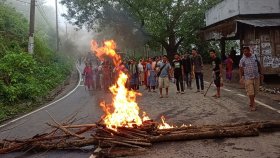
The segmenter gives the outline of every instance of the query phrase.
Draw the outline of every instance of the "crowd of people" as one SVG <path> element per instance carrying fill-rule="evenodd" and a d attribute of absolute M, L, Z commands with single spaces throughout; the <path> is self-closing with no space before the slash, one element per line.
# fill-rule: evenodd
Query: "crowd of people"
<path fill-rule="evenodd" d="M 190 53 L 182 55 L 175 53 L 174 60 L 170 61 L 166 55 L 161 56 L 151 57 L 137 61 L 134 58 L 124 61 L 119 65 L 115 67 L 109 60 L 105 60 L 97 62 L 93 62 L 93 57 L 88 57 L 84 60 L 86 65 L 83 72 L 85 86 L 90 90 L 104 90 L 105 92 L 109 92 L 109 86 L 116 82 L 119 72 L 122 71 L 128 75 L 126 86 L 129 90 L 133 90 L 137 91 L 141 85 L 149 92 L 156 92 L 156 89 L 159 89 L 159 98 L 168 97 L 169 83 L 173 81 L 176 85 L 177 94 L 184 94 L 186 89 L 192 89 L 192 80 L 195 80 L 196 86 L 196 93 L 200 93 L 204 94 L 203 61 L 202 56 L 198 53 L 197 49 L 193 48 Z M 250 107 L 253 112 L 256 109 L 254 99 L 258 91 L 257 88 L 256 78 L 258 77 L 256 70 L 258 66 L 254 65 L 257 60 L 251 53 L 249 48 L 247 47 L 243 49 L 244 55 L 239 64 L 242 83 L 244 79 L 246 91 L 250 99 Z M 232 81 L 232 71 L 234 62 L 230 56 L 223 62 L 218 56 L 215 50 L 210 50 L 209 53 L 212 63 L 212 72 L 213 82 L 217 88 L 216 93 L 212 96 L 219 99 L 221 95 L 220 89 L 223 85 L 223 69 L 222 64 L 225 63 L 226 73 L 225 75 L 228 82 Z M 165 95 L 163 95 L 163 89 L 165 89 Z M 246 61 L 250 56 L 250 61 Z M 247 68 L 249 64 L 251 67 Z M 257 73 L 261 75 L 261 72 Z"/>
<path fill-rule="evenodd" d="M 192 89 L 192 80 L 195 79 L 197 87 L 197 92 L 203 92 L 204 88 L 203 77 L 202 68 L 203 70 L 203 61 L 201 56 L 194 47 L 191 53 L 187 53 L 183 55 L 176 53 L 174 56 L 174 60 L 170 61 L 166 55 L 160 56 L 151 57 L 137 61 L 133 58 L 122 62 L 118 67 L 114 67 L 112 63 L 107 60 L 97 62 L 93 62 L 93 59 L 91 55 L 87 56 L 84 61 L 86 65 L 84 69 L 83 74 L 85 82 L 84 82 L 88 89 L 89 90 L 103 90 L 107 92 L 110 85 L 116 82 L 118 71 L 125 72 L 129 77 L 126 85 L 129 90 L 138 90 L 141 85 L 149 92 L 156 92 L 156 88 L 160 90 L 160 97 L 163 98 L 162 89 L 166 89 L 165 97 L 168 97 L 168 90 L 170 81 L 175 83 L 177 90 L 177 94 L 184 94 L 186 89 Z M 81 63 L 81 60 L 78 61 Z"/>

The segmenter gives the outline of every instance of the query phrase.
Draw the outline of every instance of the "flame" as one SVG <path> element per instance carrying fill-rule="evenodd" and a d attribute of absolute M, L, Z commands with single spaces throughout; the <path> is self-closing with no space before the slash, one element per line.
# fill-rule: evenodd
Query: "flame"
<path fill-rule="evenodd" d="M 121 64 L 122 60 L 121 61 L 121 56 L 117 54 L 115 50 L 116 48 L 116 44 L 113 40 L 109 40 L 104 42 L 104 46 L 102 47 L 98 47 L 98 45 L 96 41 L 92 40 L 91 44 L 91 48 L 92 52 L 94 52 L 99 59 L 104 60 L 105 55 L 106 56 L 108 56 L 114 59 L 113 60 L 115 66 L 119 66 Z"/>
<path fill-rule="evenodd" d="M 125 87 L 128 77 L 125 73 L 121 66 L 122 61 L 121 56 L 117 54 L 115 50 L 116 48 L 116 44 L 113 40 L 109 40 L 104 42 L 103 47 L 99 47 L 96 41 L 93 40 L 91 43 L 91 49 L 96 55 L 99 59 L 104 60 L 105 57 L 108 56 L 112 58 L 115 66 L 120 68 L 117 72 L 119 73 L 117 83 L 109 88 L 113 96 L 113 104 L 108 104 L 104 101 L 100 103 L 100 104 L 105 114 L 101 117 L 104 123 L 109 129 L 117 130 L 117 127 L 131 127 L 138 126 L 142 125 L 144 121 L 152 120 L 147 116 L 146 112 L 143 112 L 141 119 L 139 113 L 140 110 L 136 102 L 136 96 L 141 94 L 134 91 L 130 91 Z M 158 129 L 167 129 L 174 128 L 177 126 L 172 126 L 165 122 L 164 116 L 161 117 L 162 123 L 158 127 Z"/>
<path fill-rule="evenodd" d="M 146 112 L 143 112 L 142 119 L 143 117 L 143 121 L 147 121 L 152 120 L 147 116 Z"/>
<path fill-rule="evenodd" d="M 186 127 L 191 127 L 192 125 L 191 124 L 187 125 L 183 124 L 182 126 L 181 124 L 181 128 Z"/>
<path fill-rule="evenodd" d="M 162 124 L 161 123 L 158 127 L 158 129 L 167 129 L 176 128 L 176 126 L 169 125 L 169 124 L 165 122 L 165 117 L 163 116 L 161 116 Z"/>
<path fill-rule="evenodd" d="M 117 127 L 132 127 L 136 125 L 138 126 L 142 125 L 143 121 L 150 120 L 144 111 L 142 120 L 139 116 L 139 112 L 140 110 L 136 102 L 136 96 L 142 94 L 132 91 L 130 91 L 125 87 L 128 77 L 123 71 L 118 71 L 119 75 L 118 79 L 116 84 L 109 88 L 113 95 L 113 104 L 106 104 L 105 102 L 101 102 L 100 105 L 105 113 L 102 118 L 105 125 L 109 128 L 116 130 Z M 122 63 L 121 58 L 115 51 L 116 47 L 116 43 L 112 40 L 104 41 L 104 46 L 99 48 L 96 41 L 91 41 L 91 48 L 92 52 L 96 53 L 96 56 L 101 59 L 104 59 L 105 56 L 110 56 L 113 60 L 115 66 L 118 67 Z"/>

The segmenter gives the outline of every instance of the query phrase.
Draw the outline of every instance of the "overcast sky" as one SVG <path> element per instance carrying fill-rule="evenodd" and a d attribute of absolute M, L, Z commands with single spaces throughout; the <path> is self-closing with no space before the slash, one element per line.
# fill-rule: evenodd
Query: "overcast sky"
<path fill-rule="evenodd" d="M 59 22 L 64 23 L 66 20 L 60 15 L 64 13 L 65 13 L 67 9 L 65 8 L 67 7 L 65 7 L 59 3 L 61 1 L 59 0 L 58 1 L 58 8 Z M 55 8 L 55 0 L 45 0 L 45 5 L 50 6 L 54 8 Z"/>

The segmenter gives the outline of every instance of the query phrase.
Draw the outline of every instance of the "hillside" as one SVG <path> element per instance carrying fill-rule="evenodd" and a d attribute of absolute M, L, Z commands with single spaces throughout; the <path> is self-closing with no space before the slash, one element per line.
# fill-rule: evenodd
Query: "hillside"
<path fill-rule="evenodd" d="M 35 34 L 35 46 L 33 55 L 28 54 L 27 50 L 28 40 L 28 20 L 14 9 L 0 2 L 0 122 L 13 117 L 24 112 L 34 109 L 38 104 L 50 91 L 63 82 L 70 73 L 73 64 L 72 59 L 63 57 L 60 53 L 55 53 L 48 44 L 48 39 L 43 38 L 40 34 Z M 41 30 L 42 33 L 45 30 Z"/>

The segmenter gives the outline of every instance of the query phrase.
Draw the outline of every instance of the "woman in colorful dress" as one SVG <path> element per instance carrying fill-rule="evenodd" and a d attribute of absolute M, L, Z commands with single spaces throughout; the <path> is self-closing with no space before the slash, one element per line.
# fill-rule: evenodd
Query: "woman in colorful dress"
<path fill-rule="evenodd" d="M 86 67 L 84 69 L 83 73 L 84 79 L 84 83 L 87 88 L 88 86 L 88 90 L 90 90 L 94 87 L 92 86 L 93 84 L 93 73 L 92 66 L 88 63 L 86 63 Z"/>
<path fill-rule="evenodd" d="M 149 57 L 148 62 L 146 66 L 146 69 L 148 73 L 147 79 L 148 83 L 148 88 L 150 93 L 152 88 L 153 92 L 155 92 L 156 82 L 156 73 L 154 67 L 155 69 L 152 58 L 150 58 Z"/>

